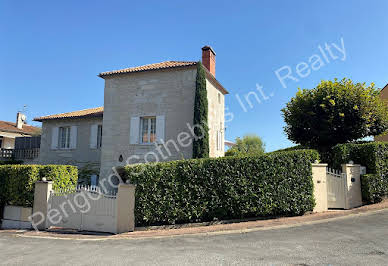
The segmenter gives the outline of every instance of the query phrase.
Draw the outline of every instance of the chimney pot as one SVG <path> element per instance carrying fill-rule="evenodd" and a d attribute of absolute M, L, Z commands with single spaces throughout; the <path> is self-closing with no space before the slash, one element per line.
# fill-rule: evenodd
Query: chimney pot
<path fill-rule="evenodd" d="M 208 69 L 211 74 L 215 77 L 216 58 L 216 54 L 212 47 L 208 46 L 204 46 L 203 48 L 202 46 L 202 64 Z"/>

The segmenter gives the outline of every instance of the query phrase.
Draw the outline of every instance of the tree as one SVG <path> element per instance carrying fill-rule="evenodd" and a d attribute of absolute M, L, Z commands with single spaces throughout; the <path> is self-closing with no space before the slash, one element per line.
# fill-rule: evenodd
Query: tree
<path fill-rule="evenodd" d="M 228 150 L 225 154 L 225 156 L 231 156 L 252 155 L 256 155 L 263 154 L 265 151 L 265 146 L 263 142 L 259 136 L 252 134 L 248 135 L 245 135 L 241 140 L 238 136 L 236 139 L 236 144 Z"/>
<path fill-rule="evenodd" d="M 206 74 L 201 62 L 198 62 L 197 65 L 196 84 L 196 88 L 194 104 L 194 116 L 193 123 L 195 136 L 199 138 L 195 138 L 193 142 L 193 158 L 209 158 L 209 140 L 208 117 L 208 105 L 206 85 Z"/>
<path fill-rule="evenodd" d="M 384 133 L 388 128 L 388 106 L 379 98 L 379 90 L 375 88 L 373 83 L 368 86 L 364 83 L 354 83 L 349 79 L 343 79 L 339 82 L 336 78 L 334 81 L 322 81 L 316 88 L 309 90 L 305 89 L 299 90 L 282 111 L 286 125 L 284 129 L 289 139 L 295 143 L 320 150 L 325 151 L 336 144 L 350 142 L 365 137 L 378 135 Z"/>

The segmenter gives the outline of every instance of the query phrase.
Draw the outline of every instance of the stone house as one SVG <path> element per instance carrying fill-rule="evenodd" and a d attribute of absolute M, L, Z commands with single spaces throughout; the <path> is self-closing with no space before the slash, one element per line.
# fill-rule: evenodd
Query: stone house
<path fill-rule="evenodd" d="M 26 124 L 26 116 L 20 112 L 17 112 L 16 123 L 5 121 L 0 121 L 0 159 L 4 158 L 9 160 L 13 155 L 13 150 L 15 147 L 15 139 L 19 137 L 29 137 L 40 134 L 40 128 L 29 125 Z"/>
<path fill-rule="evenodd" d="M 388 102 L 388 83 L 382 90 L 381 88 L 380 94 L 380 98 L 387 102 Z M 388 141 L 388 134 L 383 135 L 374 137 L 374 140 L 377 141 Z"/>
<path fill-rule="evenodd" d="M 42 135 L 40 157 L 40 163 L 45 164 L 69 163 L 81 167 L 87 164 L 91 164 L 100 171 L 101 178 L 110 174 L 113 167 L 129 164 L 156 161 L 163 161 L 192 158 L 193 125 L 194 103 L 196 85 L 197 61 L 166 61 L 164 62 L 100 73 L 99 76 L 105 80 L 104 97 L 104 107 L 95 108 L 61 114 L 38 117 L 33 120 L 42 122 Z M 208 104 L 208 119 L 210 150 L 210 157 L 219 157 L 224 155 L 224 96 L 229 92 L 215 79 L 215 51 L 210 47 L 206 46 L 202 48 L 202 63 L 205 67 Z"/>

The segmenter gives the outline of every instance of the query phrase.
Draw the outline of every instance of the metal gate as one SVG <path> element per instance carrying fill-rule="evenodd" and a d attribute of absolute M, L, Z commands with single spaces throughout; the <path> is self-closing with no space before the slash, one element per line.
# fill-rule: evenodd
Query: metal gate
<path fill-rule="evenodd" d="M 347 185 L 346 183 L 347 181 L 346 174 L 338 170 L 332 170 L 334 169 L 327 168 L 326 177 L 327 175 L 327 194 L 328 208 L 332 208 L 345 209 L 346 207 L 346 189 Z"/>
<path fill-rule="evenodd" d="M 49 200 L 47 226 L 48 228 L 52 226 L 72 229 L 90 231 L 111 232 L 116 225 L 116 193 L 103 194 L 98 187 L 82 187 L 84 186 L 71 190 L 65 190 L 51 191 Z"/>

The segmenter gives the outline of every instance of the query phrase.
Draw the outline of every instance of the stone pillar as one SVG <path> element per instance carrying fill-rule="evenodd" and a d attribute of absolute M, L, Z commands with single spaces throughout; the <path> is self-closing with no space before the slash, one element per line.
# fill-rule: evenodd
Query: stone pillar
<path fill-rule="evenodd" d="M 34 201 L 33 208 L 33 212 L 31 216 L 32 226 L 33 226 L 35 230 L 45 230 L 47 227 L 47 219 L 48 205 L 53 183 L 52 181 L 39 181 L 35 183 Z"/>
<path fill-rule="evenodd" d="M 345 195 L 345 209 L 349 209 L 357 207 L 362 206 L 361 182 L 360 174 L 361 172 L 361 166 L 357 164 L 343 164 L 342 167 L 342 171 L 345 175 L 346 173 Z"/>
<path fill-rule="evenodd" d="M 327 191 L 327 177 L 326 179 L 327 164 L 319 164 L 315 163 L 313 164 L 312 165 L 312 169 L 314 188 L 314 196 L 316 204 L 314 208 L 313 212 L 323 212 L 328 210 Z"/>
<path fill-rule="evenodd" d="M 132 184 L 119 184 L 117 196 L 117 203 L 116 207 L 117 209 L 116 214 L 117 220 L 116 229 L 116 233 L 122 233 L 132 231 L 134 231 L 135 225 L 134 209 L 135 207 L 135 190 L 136 186 Z"/>

